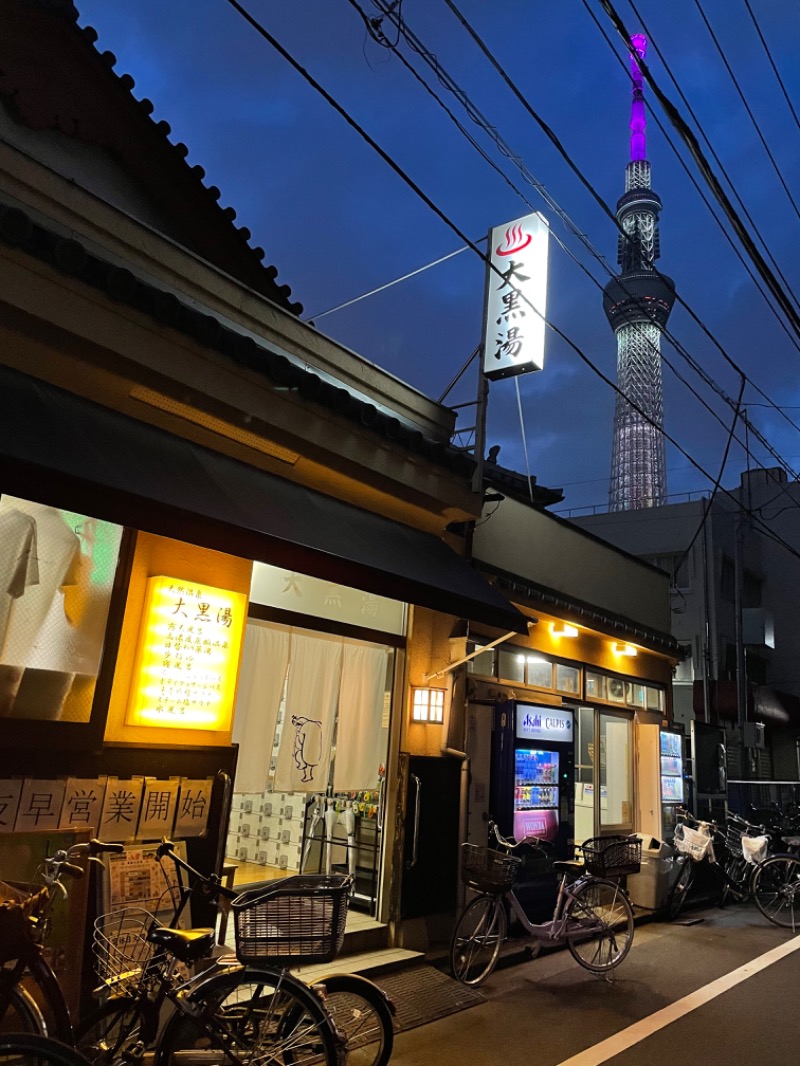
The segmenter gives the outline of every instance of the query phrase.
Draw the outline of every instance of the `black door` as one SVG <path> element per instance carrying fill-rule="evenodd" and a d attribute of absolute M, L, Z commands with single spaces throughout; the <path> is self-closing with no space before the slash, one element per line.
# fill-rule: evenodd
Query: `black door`
<path fill-rule="evenodd" d="M 406 794 L 401 905 L 401 918 L 413 918 L 455 910 L 457 899 L 459 848 L 459 806 L 461 763 L 458 759 L 446 757 L 400 756 L 406 763 Z"/>

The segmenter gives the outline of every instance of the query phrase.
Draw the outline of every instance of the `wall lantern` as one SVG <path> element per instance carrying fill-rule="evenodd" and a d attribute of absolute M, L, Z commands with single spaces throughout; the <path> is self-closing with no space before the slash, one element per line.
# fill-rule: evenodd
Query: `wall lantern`
<path fill-rule="evenodd" d="M 445 689 L 433 688 L 413 688 L 412 722 L 442 724 L 443 718 Z"/>
<path fill-rule="evenodd" d="M 630 644 L 617 642 L 613 644 L 613 650 L 616 655 L 634 657 L 637 655 L 637 649 Z"/>
<path fill-rule="evenodd" d="M 579 631 L 577 627 L 566 623 L 558 622 L 554 622 L 551 626 L 551 632 L 553 636 L 562 637 L 568 637 L 573 638 L 579 636 Z"/>

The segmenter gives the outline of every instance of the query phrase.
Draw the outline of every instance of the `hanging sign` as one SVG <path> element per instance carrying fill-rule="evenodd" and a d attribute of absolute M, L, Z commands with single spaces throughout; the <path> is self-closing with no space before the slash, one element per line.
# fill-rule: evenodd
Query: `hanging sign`
<path fill-rule="evenodd" d="M 487 268 L 483 370 L 488 379 L 498 379 L 542 369 L 544 354 L 548 244 L 549 226 L 540 214 L 534 213 L 506 225 L 493 228 L 489 233 L 489 264 Z"/>
<path fill-rule="evenodd" d="M 210 730 L 227 730 L 231 722 L 240 648 L 247 609 L 247 595 L 167 577 L 161 576 L 149 579 L 137 654 L 137 663 L 126 722 L 133 725 Z"/>

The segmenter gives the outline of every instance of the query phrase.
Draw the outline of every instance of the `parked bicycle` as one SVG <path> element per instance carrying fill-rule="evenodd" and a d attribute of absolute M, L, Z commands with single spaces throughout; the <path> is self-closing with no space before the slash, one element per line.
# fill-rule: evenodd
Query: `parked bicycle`
<path fill-rule="evenodd" d="M 524 843 L 540 848 L 544 842 L 532 837 L 518 843 L 503 837 L 493 821 L 488 828 L 502 850 L 462 843 L 462 880 L 478 895 L 466 905 L 457 922 L 450 943 L 450 962 L 453 975 L 461 982 L 476 987 L 492 973 L 507 933 L 507 908 L 535 943 L 534 954 L 544 947 L 567 946 L 577 963 L 594 974 L 607 974 L 621 963 L 630 950 L 634 932 L 633 908 L 618 878 L 640 870 L 642 843 L 638 837 L 614 837 L 589 839 L 580 847 L 584 861 L 556 861 L 552 868 L 561 874 L 552 919 L 539 925 L 529 921 L 513 889 L 514 877 L 521 860 L 511 853 Z"/>
<path fill-rule="evenodd" d="M 0 1063 L 9 1066 L 89 1066 L 87 1060 L 76 1051 L 64 1043 L 39 1034 L 20 1033 L 0 1034 Z"/>
<path fill-rule="evenodd" d="M 719 905 L 723 906 L 730 899 L 743 903 L 753 894 L 753 876 L 756 865 L 765 855 L 770 839 L 763 826 L 756 825 L 734 815 L 729 816 L 724 834 L 715 821 L 697 819 L 686 808 L 677 808 L 678 823 L 675 830 L 674 842 L 678 872 L 668 897 L 667 912 L 671 921 L 677 918 L 688 900 L 700 865 L 709 870 L 716 883 L 719 893 Z"/>
<path fill-rule="evenodd" d="M 170 927 L 161 926 L 148 912 L 126 910 L 99 918 L 95 931 L 95 951 L 107 1001 L 78 1027 L 78 1046 L 96 1066 L 137 1059 L 155 1049 L 155 1063 L 172 1064 L 223 1059 L 235 1063 L 256 1054 L 267 1062 L 324 1063 L 332 1056 L 356 1066 L 386 1066 L 393 1047 L 393 1006 L 383 991 L 361 975 L 333 975 L 317 986 L 308 986 L 288 971 L 288 965 L 332 959 L 342 944 L 350 883 L 349 877 L 302 876 L 285 878 L 240 895 L 221 885 L 217 876 L 205 877 L 178 856 L 172 843 L 164 840 L 157 853 L 160 863 L 170 859 L 176 876 L 164 878 L 172 888 L 175 908 Z M 198 891 L 207 897 L 226 900 L 234 913 L 237 953 L 210 958 L 219 949 L 212 929 L 184 930 L 177 928 L 192 896 Z M 173 1008 L 165 1025 L 161 1024 L 165 1005 Z"/>
<path fill-rule="evenodd" d="M 101 854 L 122 851 L 122 845 L 105 843 L 95 838 L 89 842 L 76 844 L 45 859 L 39 871 L 40 889 L 27 891 L 6 885 L 5 899 L 0 906 L 0 1031 L 35 1033 L 54 1037 L 69 1045 L 74 1043 L 73 1019 L 55 973 L 45 956 L 44 945 L 50 926 L 53 904 L 67 892 L 62 879 L 83 877 L 85 872 L 79 861 L 97 859 Z M 33 984 L 35 993 L 27 986 Z"/>

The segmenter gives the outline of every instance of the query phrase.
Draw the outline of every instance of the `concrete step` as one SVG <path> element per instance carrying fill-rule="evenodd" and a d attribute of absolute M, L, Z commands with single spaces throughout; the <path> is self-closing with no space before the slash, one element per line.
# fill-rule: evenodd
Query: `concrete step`
<path fill-rule="evenodd" d="M 293 969 L 293 972 L 307 982 L 316 981 L 335 973 L 357 973 L 368 977 L 413 965 L 424 960 L 424 953 L 406 949 L 387 947 L 379 950 L 340 955 L 330 962 L 305 965 Z"/>

